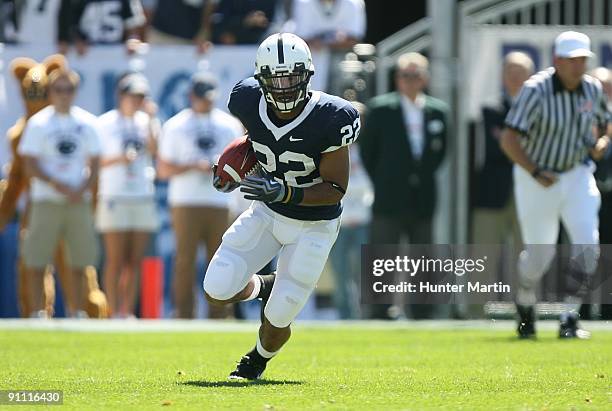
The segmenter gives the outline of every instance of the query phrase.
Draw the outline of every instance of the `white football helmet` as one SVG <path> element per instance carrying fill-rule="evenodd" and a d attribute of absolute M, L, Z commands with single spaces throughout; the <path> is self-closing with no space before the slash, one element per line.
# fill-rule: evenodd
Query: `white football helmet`
<path fill-rule="evenodd" d="M 306 42 L 296 35 L 289 33 L 278 33 L 270 36 L 262 42 L 257 51 L 254 76 L 258 81 L 267 102 L 278 111 L 284 113 L 293 111 L 306 97 L 309 90 L 310 77 L 314 74 L 314 67 L 310 50 Z"/>

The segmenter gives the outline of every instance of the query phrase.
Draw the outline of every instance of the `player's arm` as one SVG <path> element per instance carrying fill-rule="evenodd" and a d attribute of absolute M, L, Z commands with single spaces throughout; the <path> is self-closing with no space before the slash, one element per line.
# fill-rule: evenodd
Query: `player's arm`
<path fill-rule="evenodd" d="M 135 39 L 142 40 L 141 29 L 146 22 L 144 11 L 140 1 L 128 0 L 124 0 L 122 7 L 122 15 L 124 23 L 124 39 Z"/>
<path fill-rule="evenodd" d="M 348 185 L 350 165 L 348 145 L 334 151 L 322 154 L 319 169 L 320 175 L 324 182 L 303 189 L 303 199 L 299 204 L 308 206 L 329 205 L 337 204 L 342 199 Z"/>
<path fill-rule="evenodd" d="M 592 147 L 589 151 L 591 158 L 596 161 L 600 161 L 605 157 L 609 150 L 610 144 L 610 140 L 612 137 L 612 113 L 607 110 L 607 99 L 602 91 L 599 101 L 597 103 L 595 112 L 597 120 L 597 126 L 594 127 L 594 133 L 593 133 L 595 141 Z M 599 134 L 603 131 L 603 135 Z"/>
<path fill-rule="evenodd" d="M 551 185 L 555 182 L 557 178 L 555 174 L 545 170 L 540 169 L 527 155 L 520 144 L 521 135 L 517 130 L 507 127 L 503 131 L 500 141 L 501 148 L 511 161 L 524 169 L 535 178 L 538 182 L 546 187 Z"/>
<path fill-rule="evenodd" d="M 118 164 L 125 164 L 129 162 L 129 160 L 126 155 L 121 155 L 119 156 L 108 158 L 104 157 L 106 158 L 101 159 L 100 164 L 101 167 L 107 167 Z"/>
<path fill-rule="evenodd" d="M 550 186 L 556 182 L 557 176 L 553 173 L 549 171 L 541 169 L 531 160 L 524 150 L 521 144 L 522 135 L 527 135 L 528 131 L 535 123 L 540 116 L 542 105 L 540 95 L 536 87 L 528 81 L 523 86 L 517 98 L 506 117 L 505 121 L 506 127 L 502 133 L 500 140 L 500 146 L 502 150 L 511 161 L 521 167 L 525 170 L 544 187 Z"/>
<path fill-rule="evenodd" d="M 610 145 L 610 141 L 612 134 L 612 123 L 609 123 L 605 134 L 597 138 L 595 144 L 590 150 L 590 154 L 592 158 L 596 161 L 600 161 L 605 156 L 609 149 Z"/>
<path fill-rule="evenodd" d="M 54 182 L 52 178 L 43 171 L 39 164 L 38 158 L 33 156 L 23 155 L 22 158 L 24 162 L 26 173 L 30 178 L 36 178 L 48 184 L 53 186 Z"/>
<path fill-rule="evenodd" d="M 174 163 L 167 161 L 162 158 L 158 157 L 157 168 L 158 177 L 161 179 L 168 179 L 174 176 L 182 174 L 193 170 L 197 170 L 203 172 L 208 172 L 212 170 L 212 166 L 208 161 L 204 161 L 197 163 L 193 163 L 182 165 Z"/>
<path fill-rule="evenodd" d="M 80 195 L 91 189 L 98 179 L 100 167 L 100 157 L 97 155 L 93 155 L 88 158 L 89 173 L 88 177 L 76 191 Z"/>
<path fill-rule="evenodd" d="M 342 198 L 348 184 L 350 164 L 348 146 L 344 146 L 333 151 L 322 154 L 319 170 L 323 182 L 317 184 L 310 187 L 303 188 L 291 186 L 265 177 L 253 176 L 248 176 L 241 181 L 241 192 L 245 194 L 244 199 L 262 201 L 268 203 L 281 203 L 311 206 L 333 205 L 338 203 Z"/>
<path fill-rule="evenodd" d="M 70 188 L 63 184 L 55 180 L 50 176 L 44 172 L 40 166 L 38 158 L 33 156 L 27 155 L 23 155 L 22 158 L 23 158 L 26 174 L 31 178 L 36 178 L 46 183 L 54 189 L 59 192 L 66 195 L 70 194 L 71 192 Z"/>

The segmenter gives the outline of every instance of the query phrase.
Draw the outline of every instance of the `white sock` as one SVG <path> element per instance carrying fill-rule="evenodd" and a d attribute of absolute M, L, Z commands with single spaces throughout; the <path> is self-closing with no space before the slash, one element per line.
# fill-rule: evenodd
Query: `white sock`
<path fill-rule="evenodd" d="M 253 275 L 252 279 L 254 279 L 254 286 L 253 290 L 249 296 L 245 299 L 242 301 L 248 301 L 256 299 L 261 289 L 261 279 L 257 274 Z"/>
<path fill-rule="evenodd" d="M 261 343 L 260 338 L 258 335 L 256 346 L 257 352 L 263 357 L 269 359 L 275 356 L 279 351 L 274 352 L 270 352 L 264 349 Z"/>

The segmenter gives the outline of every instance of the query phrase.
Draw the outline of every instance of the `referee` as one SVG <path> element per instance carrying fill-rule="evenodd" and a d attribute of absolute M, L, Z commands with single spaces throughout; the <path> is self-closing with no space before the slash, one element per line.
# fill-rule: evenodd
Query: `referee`
<path fill-rule="evenodd" d="M 592 274 L 596 269 L 599 252 L 598 212 L 601 200 L 593 175 L 594 167 L 592 160 L 600 160 L 608 148 L 612 131 L 612 118 L 606 107 L 606 99 L 599 81 L 585 74 L 588 57 L 594 56 L 590 49 L 590 39 L 585 34 L 569 31 L 561 34 L 556 38 L 554 48 L 554 66 L 538 73 L 525 82 L 505 121 L 506 127 L 501 138 L 502 149 L 514 164 L 514 186 L 518 217 L 524 248 L 518 261 L 519 283 L 516 300 L 519 317 L 518 334 L 520 338 L 535 338 L 535 287 L 553 259 L 559 232 L 559 220 L 563 223 L 572 244 L 585 245 L 594 258 L 581 264 L 577 270 L 585 275 Z M 576 296 L 568 298 L 565 312 L 561 316 L 559 338 L 587 338 L 591 335 L 578 327 L 578 312 L 580 300 Z M 598 138 L 594 131 L 596 126 L 608 133 Z"/>

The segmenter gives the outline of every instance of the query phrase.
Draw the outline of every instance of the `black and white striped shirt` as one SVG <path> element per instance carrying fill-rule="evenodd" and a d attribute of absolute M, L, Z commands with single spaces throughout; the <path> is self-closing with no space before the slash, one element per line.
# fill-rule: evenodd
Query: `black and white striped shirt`
<path fill-rule="evenodd" d="M 570 91 L 564 88 L 553 67 L 551 67 L 534 75 L 526 81 L 505 120 L 506 126 L 520 132 L 524 137 L 521 144 L 527 155 L 538 167 L 556 172 L 563 172 L 588 159 L 589 150 L 596 142 L 592 129 L 594 125 L 601 127 L 612 121 L 612 114 L 607 111 L 605 95 L 600 82 L 592 77 L 584 75 L 581 84 L 576 90 Z"/>

